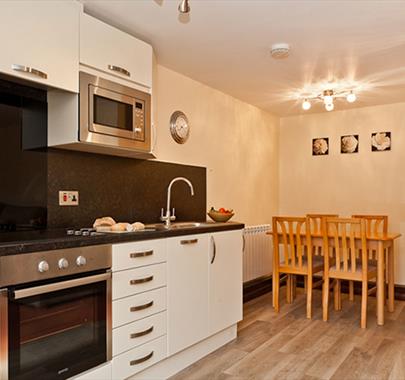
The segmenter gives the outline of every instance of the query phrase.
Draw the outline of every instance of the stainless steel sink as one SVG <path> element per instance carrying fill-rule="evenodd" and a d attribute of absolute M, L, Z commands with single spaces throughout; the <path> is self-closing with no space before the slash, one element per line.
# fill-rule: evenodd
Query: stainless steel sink
<path fill-rule="evenodd" d="M 171 223 L 170 227 L 168 228 L 163 224 L 156 224 L 148 225 L 144 226 L 148 229 L 163 230 L 183 229 L 194 228 L 199 227 L 205 224 L 206 223 L 194 222 L 180 222 L 176 223 Z"/>

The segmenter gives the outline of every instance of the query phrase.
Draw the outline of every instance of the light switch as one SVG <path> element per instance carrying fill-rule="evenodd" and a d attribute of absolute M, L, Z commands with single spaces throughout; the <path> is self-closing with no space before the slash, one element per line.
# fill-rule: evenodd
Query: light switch
<path fill-rule="evenodd" d="M 59 205 L 62 206 L 78 206 L 79 204 L 79 192 L 77 191 L 59 191 Z"/>

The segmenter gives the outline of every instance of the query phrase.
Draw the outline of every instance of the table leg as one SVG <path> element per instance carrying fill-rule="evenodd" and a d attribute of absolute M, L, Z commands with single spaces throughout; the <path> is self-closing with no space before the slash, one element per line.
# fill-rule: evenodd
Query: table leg
<path fill-rule="evenodd" d="M 388 311 L 393 313 L 394 309 L 394 248 L 393 243 L 387 248 L 388 262 L 387 264 L 388 268 Z"/>
<path fill-rule="evenodd" d="M 377 258 L 377 325 L 384 325 L 384 288 L 385 284 L 384 273 L 384 249 L 382 241 L 378 241 Z"/>

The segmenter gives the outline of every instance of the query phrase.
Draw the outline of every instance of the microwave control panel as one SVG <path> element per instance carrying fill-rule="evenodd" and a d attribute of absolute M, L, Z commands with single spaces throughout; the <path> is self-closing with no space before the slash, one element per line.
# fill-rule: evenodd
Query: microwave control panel
<path fill-rule="evenodd" d="M 134 133 L 135 139 L 141 141 L 145 141 L 145 118 L 144 113 L 145 105 L 143 101 L 136 100 L 135 105 L 135 124 Z"/>

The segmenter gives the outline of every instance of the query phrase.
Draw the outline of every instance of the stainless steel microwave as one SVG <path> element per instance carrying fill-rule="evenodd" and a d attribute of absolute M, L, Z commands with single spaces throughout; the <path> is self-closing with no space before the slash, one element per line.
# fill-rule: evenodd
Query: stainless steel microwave
<path fill-rule="evenodd" d="M 80 142 L 136 151 L 146 153 L 151 151 L 151 97 L 149 93 L 140 91 L 100 77 L 80 72 L 79 117 L 79 138 Z"/>

